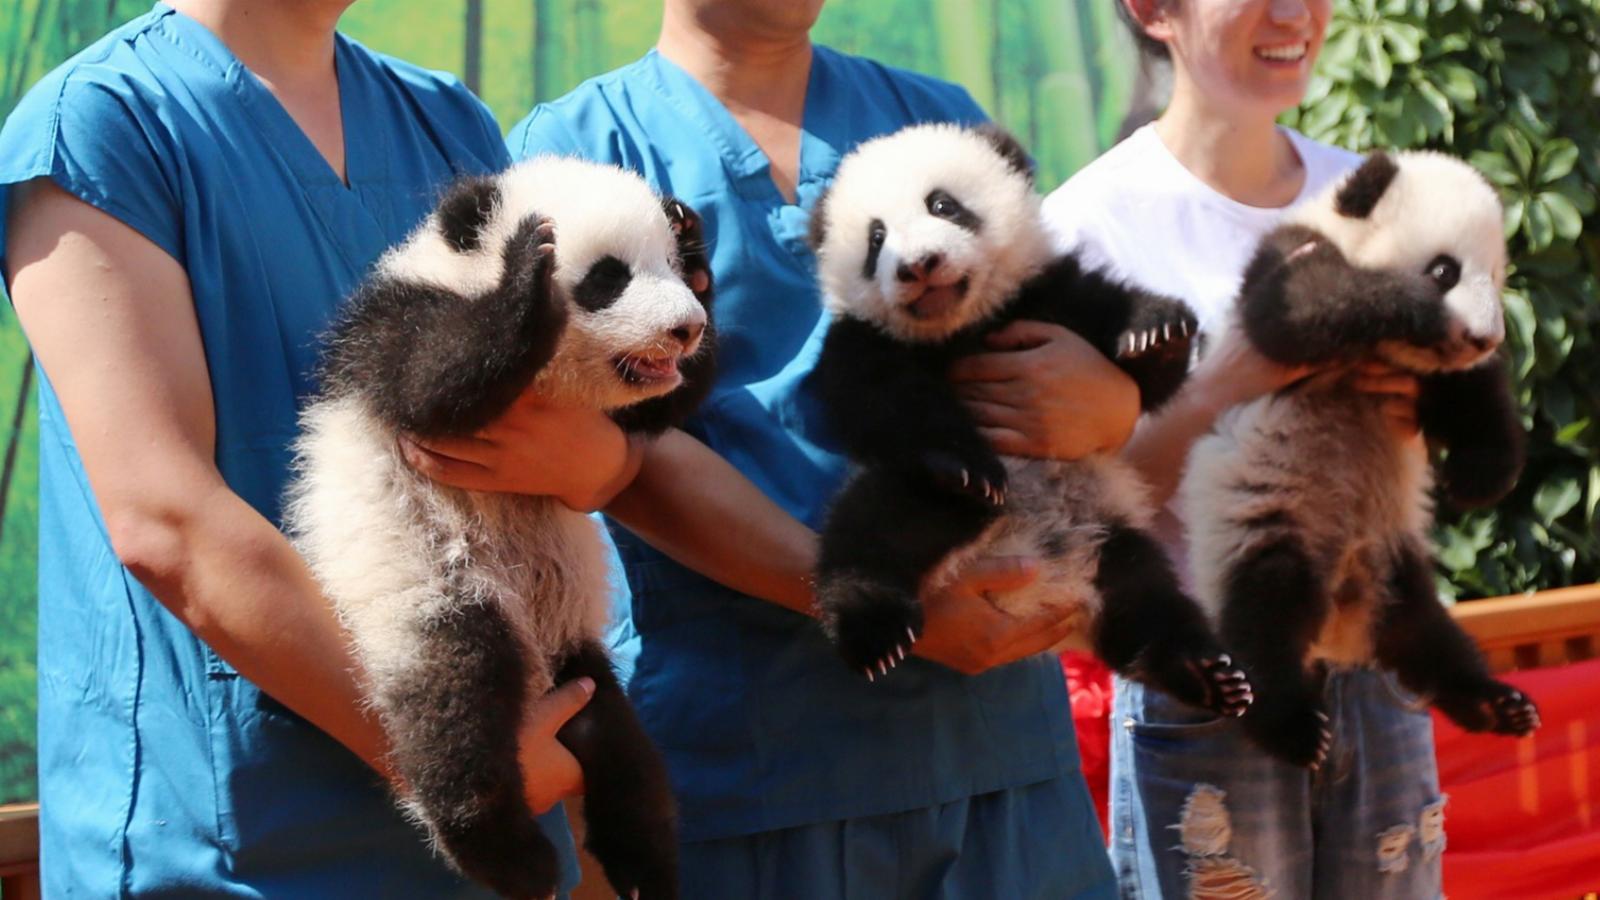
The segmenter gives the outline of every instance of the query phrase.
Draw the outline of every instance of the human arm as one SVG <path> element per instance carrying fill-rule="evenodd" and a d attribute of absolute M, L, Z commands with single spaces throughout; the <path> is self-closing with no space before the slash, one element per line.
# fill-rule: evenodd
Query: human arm
<path fill-rule="evenodd" d="M 21 324 L 61 403 L 112 544 L 120 561 L 161 603 L 234 668 L 279 701 L 337 739 L 379 771 L 390 775 L 382 726 L 367 705 L 352 650 L 309 571 L 281 533 L 228 487 L 215 465 L 215 422 L 209 376 L 186 273 L 176 260 L 132 228 L 42 180 L 14 191 L 6 234 L 11 295 Z M 576 764 L 535 745 L 577 709 L 566 693 L 530 708 L 523 761 L 545 777 L 530 780 L 529 802 L 546 805 L 580 785 Z"/>

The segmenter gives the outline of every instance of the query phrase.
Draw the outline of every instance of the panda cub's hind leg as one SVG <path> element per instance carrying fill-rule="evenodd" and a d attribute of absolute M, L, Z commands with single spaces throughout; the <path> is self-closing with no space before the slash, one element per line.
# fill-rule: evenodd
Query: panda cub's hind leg
<path fill-rule="evenodd" d="M 1241 723 L 1246 733 L 1263 750 L 1289 763 L 1318 769 L 1331 751 L 1332 732 L 1322 699 L 1320 680 L 1313 678 L 1306 668 L 1307 658 L 1330 610 L 1310 558 L 1293 537 L 1285 536 L 1259 546 L 1236 563 L 1226 575 L 1220 629 L 1222 637 L 1238 656 L 1255 685 L 1255 701 Z"/>
<path fill-rule="evenodd" d="M 1434 704 L 1455 723 L 1469 731 L 1524 736 L 1540 726 L 1539 713 L 1532 700 L 1512 686 L 1492 678 L 1477 647 L 1439 602 L 1435 592 L 1432 569 L 1425 551 L 1413 542 L 1398 549 L 1390 585 L 1390 602 L 1377 625 L 1376 654 L 1380 662 L 1394 671 L 1406 688 L 1433 699 Z"/>
<path fill-rule="evenodd" d="M 1233 718 L 1243 715 L 1253 700 L 1252 688 L 1243 670 L 1222 650 L 1194 601 L 1182 592 L 1166 554 L 1148 534 L 1132 528 L 1114 527 L 1102 547 L 1095 584 L 1103 602 L 1094 637 L 1095 649 L 1102 659 L 1124 676 L 1148 682 L 1183 701 Z"/>
<path fill-rule="evenodd" d="M 977 539 L 998 514 L 986 501 L 964 494 L 946 493 L 918 477 L 869 468 L 857 475 L 836 495 L 823 530 L 817 570 L 816 601 L 824 631 L 851 667 L 872 679 L 885 674 L 902 660 L 922 633 L 924 621 L 919 592 L 925 578 L 953 551 Z"/>
<path fill-rule="evenodd" d="M 556 893 L 560 871 L 556 849 L 540 829 L 526 803 L 518 754 L 518 741 L 525 697 L 525 675 L 520 646 L 501 610 L 490 603 L 463 603 L 449 606 L 423 620 L 415 629 L 414 655 L 401 674 L 378 680 L 377 699 L 393 748 L 394 764 L 410 790 L 409 803 L 440 851 L 465 875 L 507 897 L 544 898 Z"/>
<path fill-rule="evenodd" d="M 676 811 L 665 766 L 639 721 L 616 676 L 610 658 L 600 644 L 590 639 L 575 646 L 558 664 L 556 674 L 558 684 L 586 676 L 594 680 L 595 690 L 588 704 L 559 730 L 557 737 L 579 762 L 584 776 L 585 845 L 602 866 L 611 885 L 621 897 L 639 900 L 674 900 L 678 897 Z"/>

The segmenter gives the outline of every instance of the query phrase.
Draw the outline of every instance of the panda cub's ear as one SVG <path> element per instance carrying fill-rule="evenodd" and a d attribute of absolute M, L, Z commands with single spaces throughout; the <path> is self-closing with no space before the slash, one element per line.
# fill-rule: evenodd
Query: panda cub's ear
<path fill-rule="evenodd" d="M 1389 155 L 1381 151 L 1373 151 L 1358 169 L 1349 176 L 1340 188 L 1336 197 L 1336 210 L 1340 215 L 1350 218 L 1363 219 L 1369 216 L 1398 173 L 1398 167 Z"/>
<path fill-rule="evenodd" d="M 703 220 L 689 205 L 671 196 L 662 197 L 661 203 L 676 241 L 676 247 L 684 280 L 697 296 L 708 294 L 711 288 L 711 271 L 704 233 Z"/>
<path fill-rule="evenodd" d="M 820 250 L 825 240 L 828 226 L 828 215 L 827 206 L 832 190 L 831 182 L 816 199 L 809 213 L 807 240 L 810 247 L 814 253 Z"/>
<path fill-rule="evenodd" d="M 456 180 L 447 190 L 438 207 L 438 222 L 441 235 L 456 252 L 468 253 L 479 249 L 483 230 L 492 218 L 501 196 L 499 185 L 495 178 L 488 176 L 470 176 Z"/>
<path fill-rule="evenodd" d="M 1012 168 L 1028 178 L 1031 184 L 1035 176 L 1035 166 L 1033 161 L 1016 138 L 1000 126 L 990 122 L 975 127 L 972 131 L 987 140 L 998 155 L 1005 159 Z"/>

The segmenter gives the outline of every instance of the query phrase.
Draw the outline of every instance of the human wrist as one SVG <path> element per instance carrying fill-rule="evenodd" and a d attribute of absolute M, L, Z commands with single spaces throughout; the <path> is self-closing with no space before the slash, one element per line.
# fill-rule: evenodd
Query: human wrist
<path fill-rule="evenodd" d="M 611 461 L 610 465 L 594 467 L 601 474 L 594 482 L 575 495 L 565 495 L 561 497 L 563 503 L 578 512 L 593 512 L 604 508 L 630 485 L 637 476 L 641 468 L 648 441 L 642 437 L 626 433 L 619 428 L 614 431 L 614 441 L 605 449 L 605 458 Z"/>

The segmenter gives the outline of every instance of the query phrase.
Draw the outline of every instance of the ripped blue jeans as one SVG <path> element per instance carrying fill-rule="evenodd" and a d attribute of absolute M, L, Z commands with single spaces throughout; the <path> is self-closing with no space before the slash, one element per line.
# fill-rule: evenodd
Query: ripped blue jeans
<path fill-rule="evenodd" d="M 1267 756 L 1247 740 L 1235 722 L 1183 704 L 1158 691 L 1118 678 L 1115 687 L 1111 757 L 1111 850 L 1123 897 L 1156 900 L 1224 898 L 1231 900 L 1326 898 L 1330 900 L 1434 900 L 1441 897 L 1441 855 L 1445 845 L 1444 800 L 1439 788 L 1430 716 L 1425 706 L 1397 685 L 1390 674 L 1368 668 L 1330 672 L 1324 693 L 1334 735 L 1329 759 L 1316 775 Z"/>

